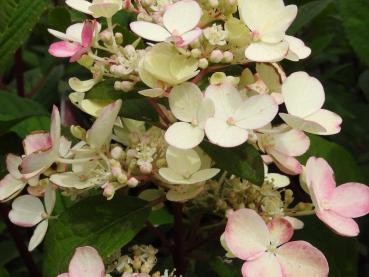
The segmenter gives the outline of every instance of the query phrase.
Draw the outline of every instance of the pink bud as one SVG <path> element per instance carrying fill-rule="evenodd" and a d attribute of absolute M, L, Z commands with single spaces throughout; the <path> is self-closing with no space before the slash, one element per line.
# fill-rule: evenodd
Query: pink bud
<path fill-rule="evenodd" d="M 128 181 L 127 183 L 129 187 L 133 188 L 137 186 L 139 183 L 139 182 L 135 177 L 131 177 Z"/>
<path fill-rule="evenodd" d="M 142 174 L 150 174 L 152 170 L 152 164 L 148 162 L 146 162 L 140 165 L 140 170 Z"/>
<path fill-rule="evenodd" d="M 213 50 L 211 53 L 209 60 L 214 63 L 219 63 L 223 58 L 223 53 L 219 50 Z"/>

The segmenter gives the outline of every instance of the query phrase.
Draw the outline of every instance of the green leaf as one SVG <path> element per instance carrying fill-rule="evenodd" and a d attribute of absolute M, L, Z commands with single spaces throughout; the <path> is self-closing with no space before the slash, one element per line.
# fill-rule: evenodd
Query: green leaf
<path fill-rule="evenodd" d="M 369 13 L 369 1 L 365 0 L 357 0 L 353 1 L 349 0 L 338 0 L 339 5 L 339 9 L 345 30 L 347 38 L 349 39 L 351 45 L 361 60 L 369 66 L 369 31 L 368 33 L 369 19 L 368 15 Z"/>
<path fill-rule="evenodd" d="M 342 237 L 335 234 L 326 226 L 313 216 L 311 216 L 302 218 L 305 224 L 304 228 L 296 232 L 292 240 L 304 240 L 312 244 L 324 253 L 328 261 L 330 269 L 329 277 L 356 277 L 357 276 L 358 251 L 355 239 Z"/>
<path fill-rule="evenodd" d="M 260 155 L 258 151 L 251 145 L 246 143 L 240 146 L 231 148 L 222 148 L 213 144 L 204 141 L 201 145 L 201 147 L 215 162 L 217 167 L 225 170 L 232 174 L 244 179 L 248 180 L 256 185 L 261 185 L 264 180 L 264 172 L 263 163 Z"/>
<path fill-rule="evenodd" d="M 7 270 L 3 267 L 0 267 L 0 277 L 10 277 L 11 276 Z"/>
<path fill-rule="evenodd" d="M 309 157 L 313 156 L 325 158 L 332 167 L 335 173 L 335 177 L 338 184 L 351 181 L 362 181 L 362 176 L 360 170 L 355 160 L 351 154 L 346 149 L 339 145 L 335 143 L 329 141 L 318 136 L 313 135 L 309 135 L 310 139 L 310 147 L 308 151 L 302 156 L 298 158 L 301 163 L 305 164 Z"/>
<path fill-rule="evenodd" d="M 10 56 L 22 45 L 39 19 L 46 7 L 48 2 L 45 0 L 21 0 L 14 6 L 15 1 L 11 0 L 5 0 L 5 3 L 1 5 L 13 6 L 7 13 L 8 15 L 6 21 L 1 24 L 5 26 L 0 34 L 0 71 L 3 71 L 3 68 L 5 68 L 5 64 Z"/>
<path fill-rule="evenodd" d="M 209 263 L 210 268 L 220 277 L 240 277 L 241 275 L 241 270 L 237 265 L 233 264 L 228 264 L 225 262 L 219 257 L 214 257 Z"/>
<path fill-rule="evenodd" d="M 70 259 L 74 252 L 76 247 L 89 245 L 97 249 L 101 256 L 105 258 L 112 254 L 131 241 L 138 232 L 142 229 L 147 218 L 150 212 L 150 207 L 146 206 L 147 202 L 136 198 L 118 195 L 109 201 L 101 196 L 90 197 L 82 200 L 66 210 L 55 220 L 50 222 L 50 228 L 46 236 L 43 268 L 44 276 L 54 277 L 59 273 L 66 272 Z"/>
<path fill-rule="evenodd" d="M 49 28 L 55 29 L 59 31 L 65 32 L 65 31 L 71 24 L 71 16 L 69 12 L 66 8 L 61 6 L 57 6 L 50 11 L 48 17 L 48 22 Z"/>
<path fill-rule="evenodd" d="M 131 99 L 123 100 L 123 102 L 121 110 L 120 115 L 124 117 L 142 121 L 151 122 L 156 122 L 160 119 L 158 119 L 158 115 L 154 108 L 150 105 L 148 100 L 145 98 L 138 98 L 136 99 Z"/>
<path fill-rule="evenodd" d="M 15 132 L 20 138 L 24 138 L 29 134 L 32 132 L 37 131 L 49 131 L 50 125 L 50 116 L 32 116 L 34 117 L 29 117 L 13 126 L 10 130 L 11 131 Z"/>
<path fill-rule="evenodd" d="M 43 115 L 48 116 L 49 114 L 41 105 L 36 102 L 29 99 L 22 98 L 12 94 L 6 92 L 0 91 L 0 101 L 1 105 L 0 114 L 0 134 L 2 134 L 13 127 L 16 124 L 22 121 L 31 116 L 41 116 Z"/>
<path fill-rule="evenodd" d="M 325 10 L 332 1 L 333 0 L 315 0 L 303 5 L 299 7 L 298 14 L 296 18 L 293 23 L 288 30 L 288 34 L 293 35 L 297 33 L 303 27 L 310 22 L 317 16 Z"/>
<path fill-rule="evenodd" d="M 174 221 L 173 215 L 169 212 L 167 208 L 166 209 L 165 207 L 158 210 L 155 210 L 151 211 L 151 212 L 148 219 L 153 225 L 164 225 L 173 223 Z"/>
<path fill-rule="evenodd" d="M 367 101 L 369 101 L 369 70 L 366 70 L 360 75 L 358 83 L 359 88 L 362 90 Z"/>

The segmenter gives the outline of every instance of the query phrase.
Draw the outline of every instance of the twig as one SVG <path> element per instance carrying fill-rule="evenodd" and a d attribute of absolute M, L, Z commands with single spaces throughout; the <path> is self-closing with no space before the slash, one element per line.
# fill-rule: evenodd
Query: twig
<path fill-rule="evenodd" d="M 160 117 L 164 122 L 167 126 L 171 125 L 171 121 L 169 119 L 157 103 L 152 98 L 148 98 L 148 100 L 149 104 L 153 107 Z"/>
<path fill-rule="evenodd" d="M 163 245 L 165 247 L 169 249 L 169 251 L 173 251 L 173 247 L 171 242 L 166 238 L 164 234 L 149 221 L 146 221 L 145 223 L 148 229 L 156 236 L 157 236 Z"/>
<path fill-rule="evenodd" d="M 0 204 L 0 211 L 3 218 L 3 221 L 6 223 L 8 230 L 12 237 L 15 243 L 19 253 L 27 268 L 29 272 L 30 276 L 37 277 L 41 277 L 41 275 L 36 266 L 34 262 L 31 254 L 28 250 L 21 235 L 16 227 L 9 221 L 8 216 L 9 210 L 4 204 Z"/>
<path fill-rule="evenodd" d="M 173 252 L 173 260 L 176 271 L 177 276 L 184 276 L 185 270 L 185 250 L 184 245 L 183 212 L 183 203 L 173 203 L 173 211 L 175 219 L 174 225 L 175 239 L 174 237 L 175 241 Z"/>
<path fill-rule="evenodd" d="M 23 97 L 25 96 L 24 83 L 24 77 L 23 72 L 24 74 L 24 67 L 22 57 L 22 50 L 20 47 L 16 52 L 14 56 L 15 62 L 15 75 L 17 87 L 18 96 Z"/>

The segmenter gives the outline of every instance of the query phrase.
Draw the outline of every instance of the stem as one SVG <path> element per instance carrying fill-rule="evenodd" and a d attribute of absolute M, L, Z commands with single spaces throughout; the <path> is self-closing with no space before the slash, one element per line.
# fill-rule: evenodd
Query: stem
<path fill-rule="evenodd" d="M 30 276 L 38 277 L 42 277 L 38 270 L 34 262 L 31 254 L 28 250 L 21 235 L 18 230 L 16 226 L 11 223 L 8 218 L 9 209 L 3 204 L 0 204 L 0 211 L 3 218 L 3 220 L 6 224 L 9 232 L 13 239 L 15 243 L 19 253 L 29 272 Z"/>
<path fill-rule="evenodd" d="M 92 161 L 100 157 L 96 156 L 94 157 L 85 158 L 77 159 L 71 159 L 57 158 L 56 161 L 62 163 L 67 164 L 82 163 Z"/>
<path fill-rule="evenodd" d="M 201 81 L 204 76 L 208 73 L 207 69 L 202 69 L 199 73 L 191 82 L 195 84 L 196 84 Z"/>
<path fill-rule="evenodd" d="M 145 223 L 147 227 L 154 235 L 158 237 L 162 244 L 171 251 L 172 251 L 172 244 L 159 229 L 154 226 L 150 221 L 146 221 Z"/>
<path fill-rule="evenodd" d="M 22 57 L 22 50 L 20 47 L 16 52 L 14 57 L 15 59 L 15 75 L 17 87 L 18 96 L 23 97 L 25 96 L 24 83 L 24 74 L 23 76 L 24 71 L 24 67 Z"/>
<path fill-rule="evenodd" d="M 174 237 L 175 241 L 173 252 L 173 258 L 174 266 L 176 270 L 176 274 L 178 277 L 180 276 L 184 276 L 185 270 L 185 250 L 184 245 L 183 212 L 183 203 L 173 203 L 173 210 L 175 218 L 174 226 L 175 238 Z"/>
<path fill-rule="evenodd" d="M 169 119 L 157 103 L 152 98 L 148 98 L 148 101 L 149 103 L 155 110 L 159 115 L 162 120 L 163 120 L 165 124 L 169 126 L 170 124 L 171 126 L 171 121 Z"/>
<path fill-rule="evenodd" d="M 315 210 L 308 210 L 304 211 L 287 211 L 286 210 L 285 215 L 294 217 L 297 216 L 304 216 L 313 215 L 315 214 Z"/>
<path fill-rule="evenodd" d="M 108 29 L 110 32 L 112 36 L 113 47 L 115 51 L 116 50 L 118 49 L 114 34 L 112 22 L 112 18 L 106 18 L 108 27 Z"/>

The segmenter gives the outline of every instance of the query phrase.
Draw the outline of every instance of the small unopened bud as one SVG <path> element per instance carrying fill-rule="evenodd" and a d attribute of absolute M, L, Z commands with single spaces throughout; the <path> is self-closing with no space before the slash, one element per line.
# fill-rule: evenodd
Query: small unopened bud
<path fill-rule="evenodd" d="M 122 148 L 123 147 L 118 146 L 114 146 L 111 150 L 110 153 L 112 158 L 116 160 L 120 160 L 122 157 L 124 152 Z"/>
<path fill-rule="evenodd" d="M 213 63 L 217 63 L 221 62 L 223 58 L 223 54 L 222 51 L 218 50 L 213 50 L 210 55 L 210 56 L 209 60 Z"/>
<path fill-rule="evenodd" d="M 103 193 L 103 195 L 109 200 L 111 200 L 113 197 L 115 193 L 115 189 L 113 185 L 111 183 L 107 183 L 102 186 L 103 190 L 104 188 Z"/>
<path fill-rule="evenodd" d="M 129 81 L 123 81 L 122 80 L 121 85 L 120 87 L 122 91 L 127 92 L 131 91 L 133 89 L 134 85 L 134 83 Z"/>
<path fill-rule="evenodd" d="M 209 0 L 209 5 L 213 8 L 214 8 L 218 7 L 219 3 L 219 1 L 217 0 Z"/>
<path fill-rule="evenodd" d="M 123 34 L 119 32 L 118 32 L 114 34 L 117 45 L 118 44 L 122 44 L 123 42 Z"/>
<path fill-rule="evenodd" d="M 232 52 L 228 51 L 225 51 L 223 54 L 223 62 L 228 63 L 232 62 L 234 57 Z"/>
<path fill-rule="evenodd" d="M 135 158 L 137 155 L 137 151 L 133 149 L 129 149 L 127 152 L 127 158 Z"/>
<path fill-rule="evenodd" d="M 135 256 L 133 261 L 132 264 L 132 265 L 135 270 L 139 270 L 142 264 L 141 259 L 140 261 L 140 257 L 136 256 Z"/>
<path fill-rule="evenodd" d="M 70 127 L 70 131 L 72 135 L 76 138 L 80 140 L 85 140 L 86 136 L 86 130 L 80 126 L 73 125 Z"/>
<path fill-rule="evenodd" d="M 77 62 L 82 66 L 88 69 L 90 69 L 92 66 L 94 62 L 94 59 L 92 58 L 88 55 L 82 55 L 82 56 Z"/>
<path fill-rule="evenodd" d="M 100 31 L 99 37 L 100 35 L 101 40 L 106 43 L 110 44 L 112 40 L 112 35 L 110 31 L 109 30 L 105 30 L 101 32 Z"/>
<path fill-rule="evenodd" d="M 140 165 L 140 170 L 142 174 L 150 174 L 152 171 L 152 164 L 148 162 L 146 162 Z"/>
<path fill-rule="evenodd" d="M 123 173 L 121 174 L 117 177 L 117 181 L 121 184 L 127 184 L 127 178 L 126 174 Z"/>
<path fill-rule="evenodd" d="M 131 56 L 135 55 L 136 51 L 134 46 L 130 44 L 128 46 L 127 44 L 124 48 L 125 53 L 127 56 Z"/>
<path fill-rule="evenodd" d="M 194 49 L 192 49 L 191 52 L 191 56 L 194 58 L 198 58 L 200 57 L 202 53 L 200 49 L 196 48 Z"/>
<path fill-rule="evenodd" d="M 213 85 L 219 85 L 225 81 L 227 77 L 225 73 L 223 72 L 217 72 L 213 73 L 210 79 L 210 84 Z"/>
<path fill-rule="evenodd" d="M 198 62 L 198 64 L 199 68 L 204 69 L 208 67 L 209 63 L 207 59 L 205 58 L 201 58 Z"/>
<path fill-rule="evenodd" d="M 131 179 L 130 177 L 127 183 L 128 186 L 132 188 L 136 187 L 139 183 L 139 182 L 135 177 L 131 177 Z"/>

